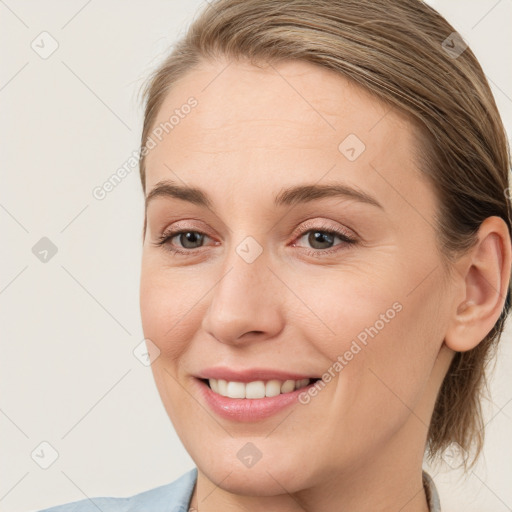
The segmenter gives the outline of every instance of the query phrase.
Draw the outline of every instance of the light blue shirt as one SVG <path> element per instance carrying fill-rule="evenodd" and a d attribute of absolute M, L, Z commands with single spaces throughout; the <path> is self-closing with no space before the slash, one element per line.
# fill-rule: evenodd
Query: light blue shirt
<path fill-rule="evenodd" d="M 109 497 L 89 498 L 45 509 L 38 512 L 98 512 L 98 509 L 102 512 L 185 512 L 189 510 L 190 503 L 197 477 L 197 467 L 181 476 L 173 482 L 145 491 L 130 497 L 123 498 Z M 441 512 L 439 497 L 433 479 L 423 470 L 423 481 L 430 512 Z"/>
<path fill-rule="evenodd" d="M 56 506 L 39 511 L 40 512 L 151 512 L 188 512 L 189 506 L 197 476 L 197 468 L 194 468 L 181 476 L 173 482 L 145 491 L 130 497 L 108 497 L 88 498 L 66 504 Z"/>

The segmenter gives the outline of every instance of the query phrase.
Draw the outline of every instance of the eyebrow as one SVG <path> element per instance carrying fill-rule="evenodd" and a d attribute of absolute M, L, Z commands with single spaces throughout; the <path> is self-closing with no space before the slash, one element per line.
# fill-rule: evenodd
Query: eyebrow
<path fill-rule="evenodd" d="M 294 186 L 282 190 L 274 197 L 274 204 L 276 207 L 283 206 L 291 206 L 329 197 L 341 197 L 353 199 L 359 202 L 372 205 L 384 210 L 384 207 L 373 197 L 365 192 L 342 183 L 333 183 L 331 184 L 309 184 Z M 208 208 L 213 211 L 213 205 L 211 200 L 205 191 L 197 187 L 179 184 L 172 180 L 169 179 L 158 182 L 155 186 L 148 194 L 145 199 L 145 209 L 148 205 L 155 197 L 166 197 L 175 198 Z"/>

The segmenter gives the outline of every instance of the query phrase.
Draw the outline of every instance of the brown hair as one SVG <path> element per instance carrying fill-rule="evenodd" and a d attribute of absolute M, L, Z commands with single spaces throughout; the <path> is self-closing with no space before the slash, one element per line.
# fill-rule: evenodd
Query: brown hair
<path fill-rule="evenodd" d="M 142 141 L 144 147 L 163 101 L 173 84 L 202 61 L 222 57 L 264 62 L 297 59 L 328 68 L 352 80 L 392 107 L 406 113 L 418 130 L 418 151 L 422 171 L 436 189 L 438 203 L 435 220 L 439 249 L 446 270 L 450 273 L 450 263 L 476 243 L 476 234 L 483 220 L 490 216 L 503 217 L 511 232 L 511 204 L 507 195 L 510 158 L 507 137 L 489 85 L 475 55 L 465 46 L 453 27 L 435 10 L 419 0 L 217 0 L 205 8 L 167 58 L 150 77 L 144 88 L 143 97 L 146 101 Z M 435 459 L 454 441 L 466 452 L 463 461 L 467 470 L 470 452 L 474 450 L 473 466 L 483 446 L 483 425 L 481 399 L 487 387 L 486 370 L 500 338 L 510 306 L 510 283 L 502 314 L 488 335 L 472 350 L 456 353 L 439 391 L 429 429 L 426 448 L 431 459 Z M 140 163 L 140 176 L 145 193 L 145 160 L 142 156 Z"/>

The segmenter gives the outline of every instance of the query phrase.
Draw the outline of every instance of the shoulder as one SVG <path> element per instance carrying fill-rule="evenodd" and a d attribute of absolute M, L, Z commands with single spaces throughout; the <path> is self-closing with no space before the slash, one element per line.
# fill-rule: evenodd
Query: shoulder
<path fill-rule="evenodd" d="M 137 494 L 130 497 L 107 497 L 87 498 L 77 501 L 52 507 L 38 512 L 98 512 L 99 509 L 103 512 L 132 512 L 143 510 L 146 512 L 187 512 L 190 500 L 197 477 L 197 468 L 194 468 L 181 476 L 172 482 Z"/>

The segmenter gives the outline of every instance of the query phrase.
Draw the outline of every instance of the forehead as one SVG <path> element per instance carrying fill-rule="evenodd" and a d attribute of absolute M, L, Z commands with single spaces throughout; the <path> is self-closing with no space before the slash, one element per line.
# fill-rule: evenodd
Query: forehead
<path fill-rule="evenodd" d="M 169 178 L 181 178 L 189 184 L 207 183 L 212 187 L 226 190 L 245 183 L 247 194 L 302 181 L 319 181 L 325 175 L 330 179 L 356 184 L 391 197 L 397 193 L 383 183 L 383 176 L 393 174 L 390 178 L 406 186 L 405 179 L 412 187 L 419 177 L 415 160 L 416 132 L 409 119 L 401 112 L 389 106 L 349 80 L 332 71 L 302 61 L 290 61 L 257 67 L 245 61 L 220 61 L 203 62 L 177 82 L 166 96 L 152 129 L 167 125 L 146 158 L 146 192 L 150 191 L 157 182 Z M 191 99 L 196 100 L 193 108 L 183 108 Z M 174 114 L 172 126 L 168 122 Z"/>

